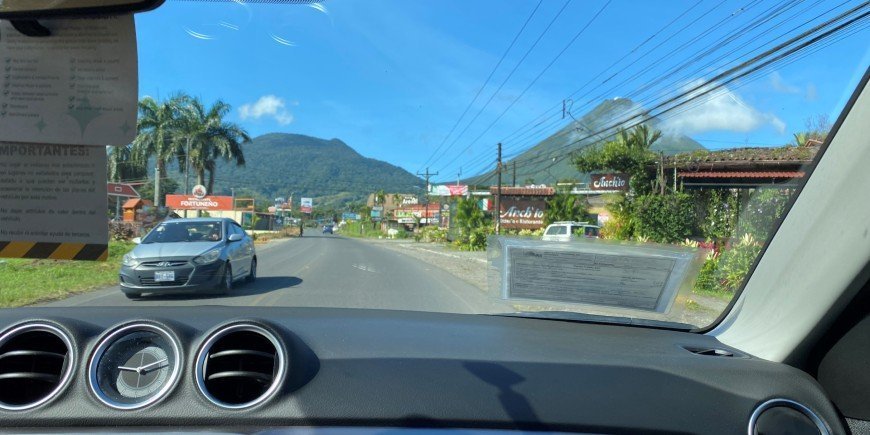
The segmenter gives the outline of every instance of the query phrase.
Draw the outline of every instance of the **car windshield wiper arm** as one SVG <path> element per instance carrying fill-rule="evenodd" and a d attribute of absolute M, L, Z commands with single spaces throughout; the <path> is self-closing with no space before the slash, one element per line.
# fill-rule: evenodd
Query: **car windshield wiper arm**
<path fill-rule="evenodd" d="M 538 319 L 563 321 L 583 323 L 606 324 L 611 324 L 673 330 L 684 331 L 691 331 L 697 329 L 695 326 L 684 323 L 625 317 L 597 315 L 564 311 L 527 311 L 525 312 L 520 312 L 493 314 L 498 316 L 530 318 Z"/>

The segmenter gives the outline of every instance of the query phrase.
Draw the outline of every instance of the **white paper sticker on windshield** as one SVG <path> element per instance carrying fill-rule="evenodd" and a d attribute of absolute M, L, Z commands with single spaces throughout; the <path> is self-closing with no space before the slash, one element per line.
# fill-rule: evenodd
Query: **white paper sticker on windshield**
<path fill-rule="evenodd" d="M 686 278 L 689 265 L 695 256 L 694 252 L 675 248 L 669 249 L 650 247 L 622 246 L 587 242 L 563 243 L 502 239 L 504 266 L 502 296 L 511 299 L 525 299 L 570 304 L 592 304 L 658 312 L 665 312 L 670 308 L 680 286 Z"/>
<path fill-rule="evenodd" d="M 106 169 L 106 148 L 76 145 L 25 144 L 0 142 L 0 257 L 93 260 L 105 260 L 107 256 L 108 233 L 107 218 L 107 196 L 105 191 Z"/>
<path fill-rule="evenodd" d="M 91 19 L 43 20 L 39 22 L 51 30 L 49 37 L 27 37 L 16 31 L 8 21 L 0 21 L 0 141 L 73 145 L 122 145 L 131 142 L 135 136 L 138 86 L 137 53 L 133 16 L 120 16 L 111 18 Z"/>

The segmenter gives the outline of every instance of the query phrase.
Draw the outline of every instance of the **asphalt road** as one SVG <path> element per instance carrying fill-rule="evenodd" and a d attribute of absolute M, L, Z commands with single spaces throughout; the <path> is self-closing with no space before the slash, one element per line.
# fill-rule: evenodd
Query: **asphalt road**
<path fill-rule="evenodd" d="M 137 300 L 128 300 L 117 286 L 83 294 L 45 304 L 45 306 L 111 306 L 208 305 L 367 308 L 462 313 L 496 313 L 513 311 L 509 306 L 487 297 L 481 290 L 438 268 L 422 261 L 365 241 L 337 236 L 317 235 L 273 242 L 258 248 L 258 280 L 253 283 L 238 282 L 233 290 L 225 296 L 199 295 L 173 295 L 145 297 Z"/>

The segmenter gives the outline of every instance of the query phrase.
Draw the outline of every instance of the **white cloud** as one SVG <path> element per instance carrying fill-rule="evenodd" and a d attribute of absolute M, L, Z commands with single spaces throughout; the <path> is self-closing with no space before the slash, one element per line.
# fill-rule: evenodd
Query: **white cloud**
<path fill-rule="evenodd" d="M 242 120 L 251 119 L 259 119 L 263 117 L 268 117 L 272 118 L 281 125 L 285 125 L 289 124 L 295 119 L 286 107 L 287 103 L 283 99 L 273 95 L 266 95 L 261 97 L 255 102 L 242 105 L 239 109 L 240 116 Z M 292 105 L 298 105 L 298 102 L 291 102 Z"/>
<path fill-rule="evenodd" d="M 785 82 L 782 76 L 778 71 L 774 71 L 770 76 L 770 82 L 772 89 L 778 92 L 790 94 L 797 94 L 801 93 L 801 89 L 799 87 L 791 85 Z"/>
<path fill-rule="evenodd" d="M 784 122 L 772 113 L 763 113 L 744 102 L 738 95 L 727 88 L 723 87 L 703 96 L 699 97 L 700 104 L 693 102 L 687 105 L 692 108 L 682 112 L 680 108 L 675 110 L 678 114 L 664 121 L 663 129 L 673 133 L 692 134 L 710 131 L 750 132 L 766 126 L 770 126 L 781 134 L 785 132 L 786 126 Z M 707 90 L 710 86 L 704 86 L 689 94 L 689 98 L 699 95 Z M 699 85 L 701 81 L 696 81 L 686 86 L 686 91 Z"/>

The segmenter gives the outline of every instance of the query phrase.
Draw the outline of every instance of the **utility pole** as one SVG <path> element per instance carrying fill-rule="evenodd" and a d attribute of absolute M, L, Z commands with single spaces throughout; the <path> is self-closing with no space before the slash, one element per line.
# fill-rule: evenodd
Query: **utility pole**
<path fill-rule="evenodd" d="M 462 168 L 460 167 L 457 174 L 457 180 L 456 185 L 459 186 L 460 184 L 460 180 L 462 172 Z"/>
<path fill-rule="evenodd" d="M 429 206 L 428 194 L 429 190 L 429 183 L 430 177 L 434 175 L 438 175 L 438 172 L 434 173 L 429 173 L 429 167 L 427 167 L 426 172 L 422 174 L 418 172 L 417 175 L 425 177 L 426 184 L 425 213 L 424 217 L 428 226 L 429 220 L 428 214 Z"/>
<path fill-rule="evenodd" d="M 185 161 L 185 188 L 184 195 L 190 195 L 189 178 L 189 174 L 190 164 L 189 160 L 190 148 L 190 138 L 187 138 L 186 142 Z M 184 217 L 187 218 L 187 209 L 184 212 Z"/>
<path fill-rule="evenodd" d="M 660 151 L 660 176 L 659 174 L 660 195 L 664 195 L 665 191 L 666 184 L 664 172 L 664 153 Z"/>
<path fill-rule="evenodd" d="M 515 159 L 512 163 L 512 186 L 516 187 L 517 186 L 516 181 L 516 161 Z"/>
<path fill-rule="evenodd" d="M 495 213 L 496 217 L 495 228 L 496 235 L 500 235 L 501 219 L 501 200 L 500 202 L 502 180 L 501 176 L 502 162 L 502 144 L 498 142 L 497 149 L 497 165 L 496 169 L 497 173 L 497 185 L 495 201 Z"/>
<path fill-rule="evenodd" d="M 160 207 L 160 176 L 161 176 L 160 172 L 159 167 L 155 167 L 155 178 L 154 197 L 154 201 L 155 207 Z"/>

